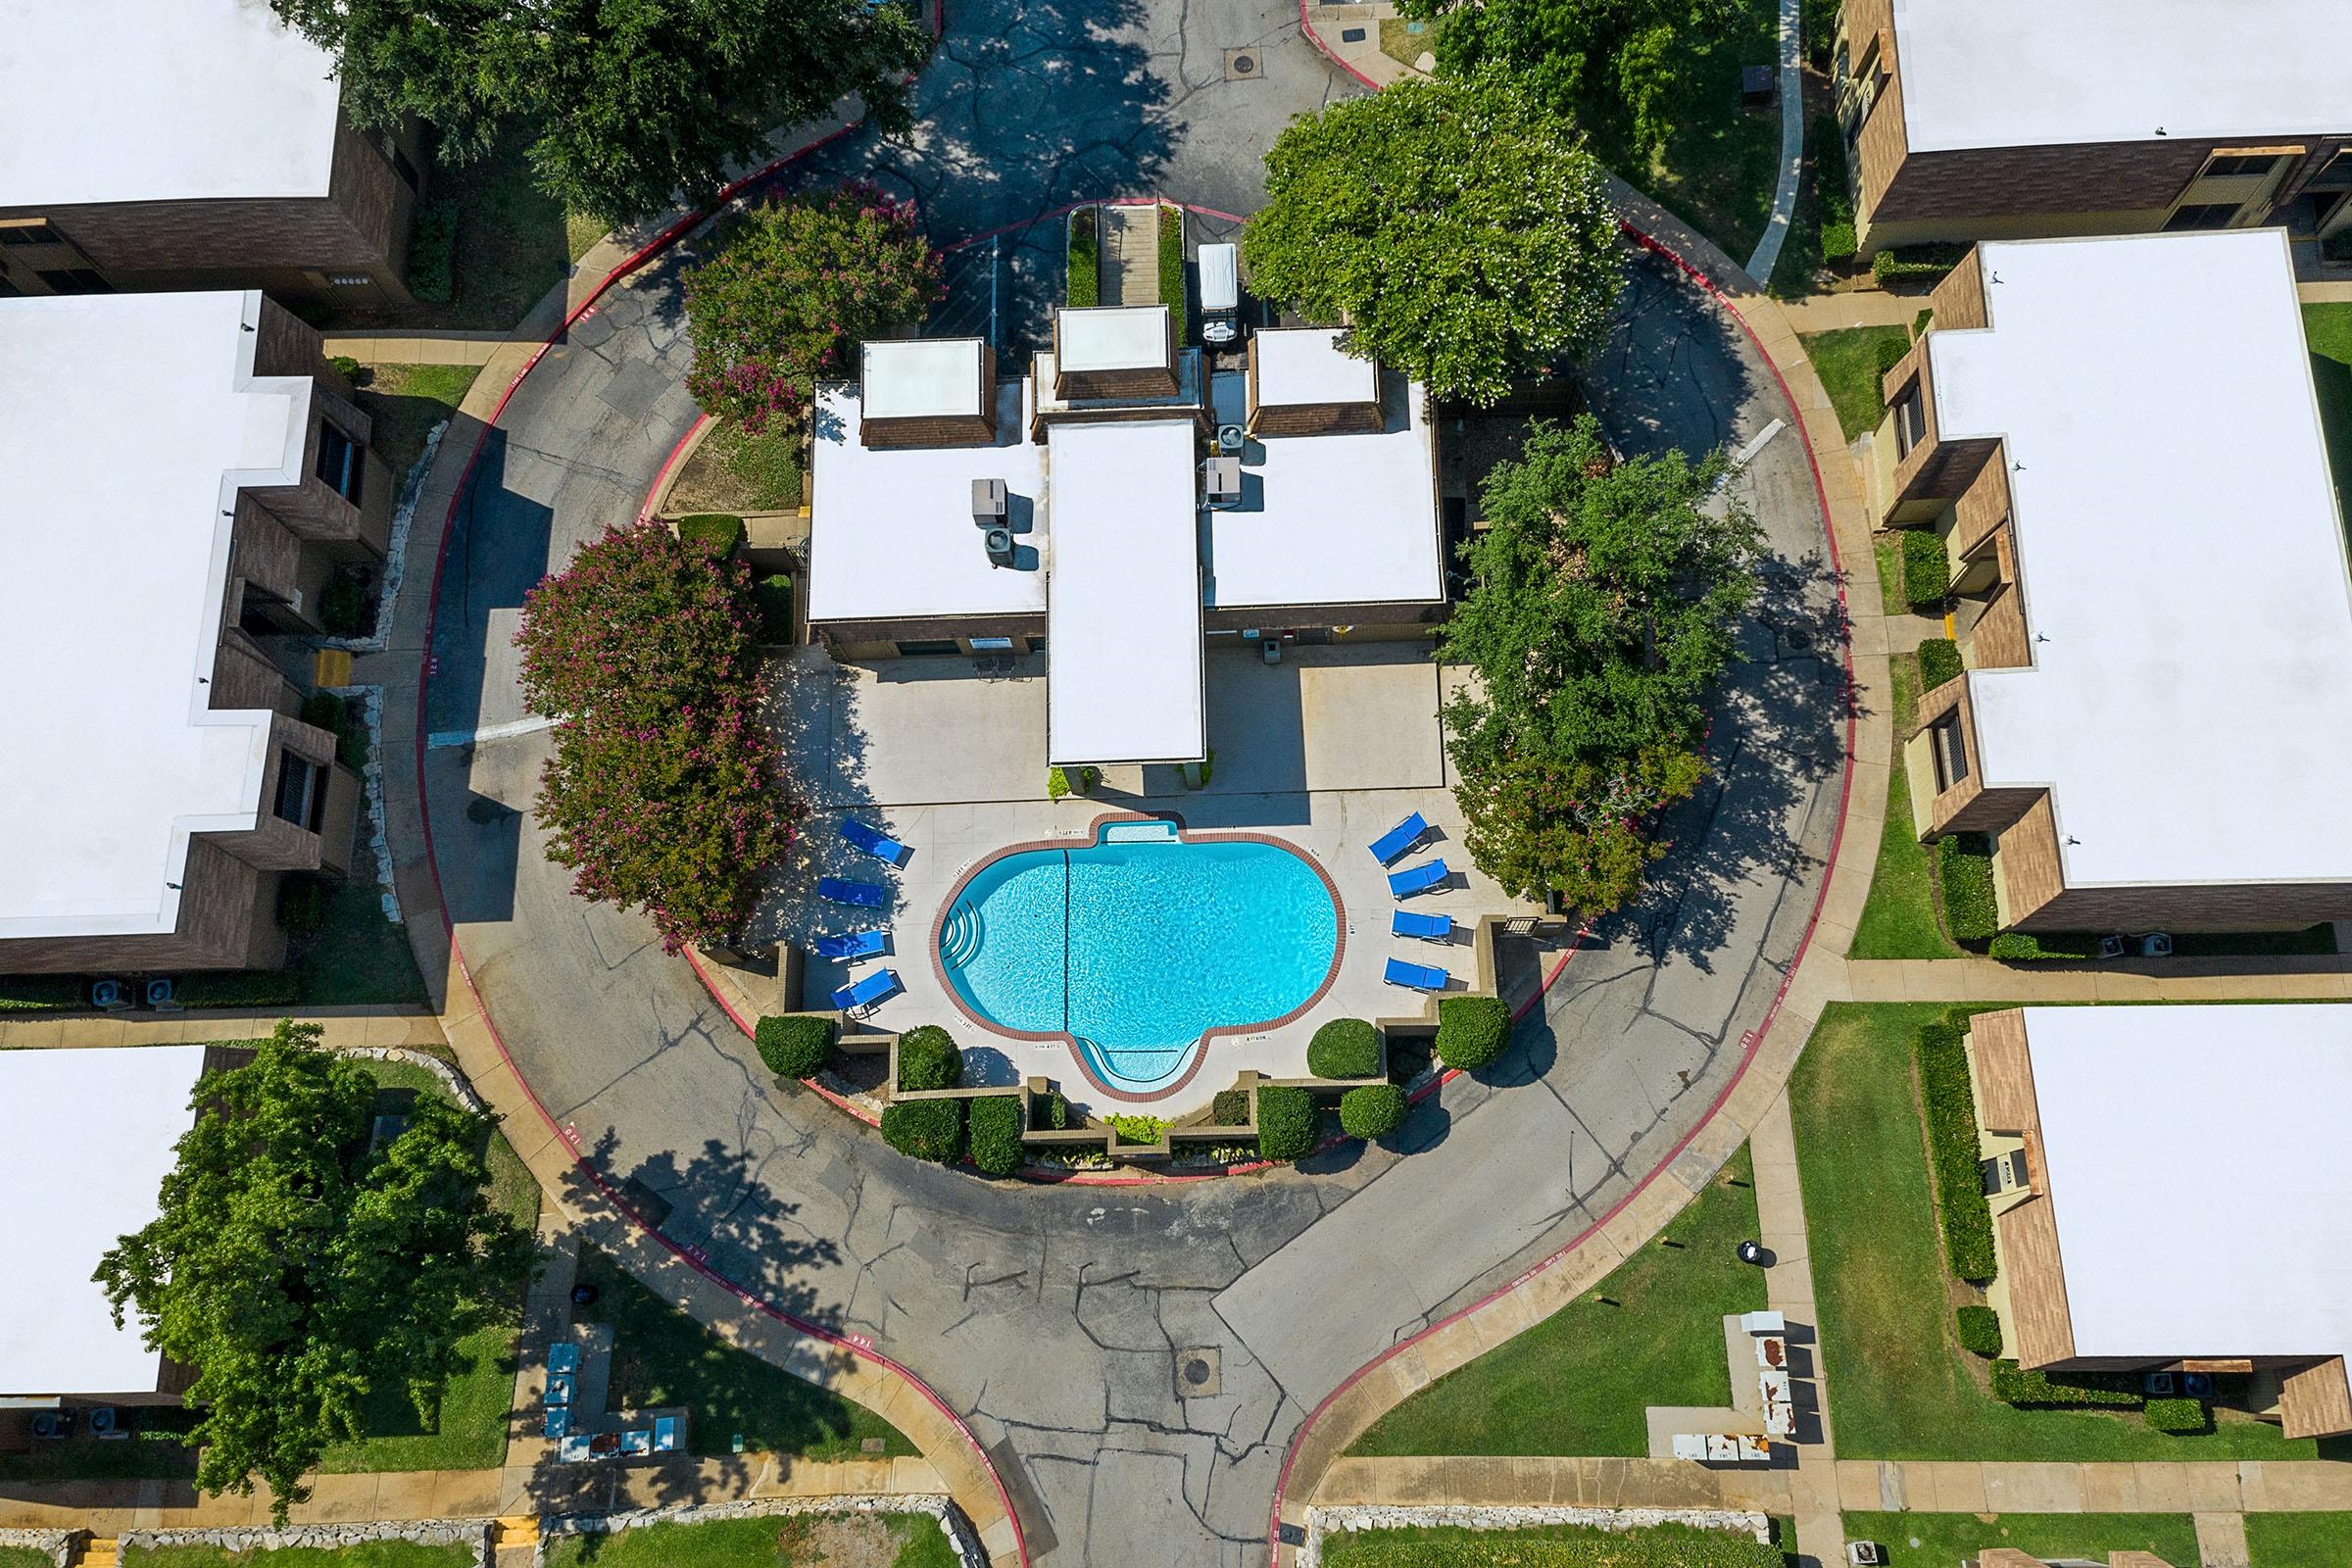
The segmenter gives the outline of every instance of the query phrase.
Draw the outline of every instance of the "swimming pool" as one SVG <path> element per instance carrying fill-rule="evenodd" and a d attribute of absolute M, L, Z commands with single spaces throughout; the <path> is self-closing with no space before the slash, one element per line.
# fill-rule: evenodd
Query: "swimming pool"
<path fill-rule="evenodd" d="M 1208 1031 L 1245 1029 L 1279 1021 L 1313 1000 L 1334 973 L 1340 935 L 1339 906 L 1323 873 L 1296 850 L 1256 838 L 1186 838 L 1164 820 L 1106 823 L 1093 842 L 1070 848 L 1023 848 L 987 861 L 961 884 L 941 920 L 938 941 L 942 970 L 959 1001 L 977 1018 L 1019 1036 L 1070 1039 L 1088 1075 L 1112 1093 L 1142 1097 L 1171 1087 L 1187 1075 Z"/>

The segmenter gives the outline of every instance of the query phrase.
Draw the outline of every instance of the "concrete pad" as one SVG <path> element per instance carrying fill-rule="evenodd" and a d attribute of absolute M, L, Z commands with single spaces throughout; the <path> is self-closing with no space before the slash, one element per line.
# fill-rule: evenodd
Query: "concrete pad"
<path fill-rule="evenodd" d="M 2025 1463 L 1998 1463 L 1984 1465 L 1986 1499 L 1990 1511 L 2038 1513 L 2079 1512 L 2085 1508 L 2080 1466 Z"/>
<path fill-rule="evenodd" d="M 1299 660 L 1298 687 L 1305 738 L 1305 787 L 1312 790 L 1439 789 L 1446 783 L 1442 734 L 1437 718 L 1441 698 L 1439 669 L 1422 644 L 1395 644 L 1396 657 L 1376 660 L 1370 647 L 1351 650 L 1348 662 Z M 1222 686 L 1212 688 L 1212 699 L 1223 694 Z"/>
<path fill-rule="evenodd" d="M 2250 1568 L 2244 1518 L 2240 1513 L 2200 1512 L 2194 1515 L 2194 1524 L 2202 1568 Z"/>

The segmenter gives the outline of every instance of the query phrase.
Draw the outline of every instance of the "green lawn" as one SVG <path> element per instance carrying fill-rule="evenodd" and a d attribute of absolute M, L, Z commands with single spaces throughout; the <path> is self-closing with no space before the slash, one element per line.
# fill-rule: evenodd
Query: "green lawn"
<path fill-rule="evenodd" d="M 1882 354 L 1894 347 L 1907 352 L 1911 336 L 1907 327 L 1894 325 L 1851 327 L 1799 336 L 1838 416 L 1841 431 L 1850 442 L 1876 429 L 1886 416 L 1886 405 L 1882 390 Z"/>
<path fill-rule="evenodd" d="M 680 472 L 664 505 L 667 513 L 792 511 L 801 507 L 803 490 L 798 438 L 779 429 L 753 436 L 731 420 L 722 420 L 708 433 Z"/>
<path fill-rule="evenodd" d="M 1659 156 L 1644 169 L 1604 123 L 1594 129 L 1594 150 L 1605 165 L 1716 241 L 1737 265 L 1744 265 L 1768 221 L 1778 177 L 1781 117 L 1778 103 L 1748 109 L 1740 102 L 1742 66 L 1778 63 L 1778 6 L 1775 0 L 1730 0 L 1731 26 L 1715 37 L 1699 26 L 1685 27 L 1676 45 L 1687 56 L 1687 96 L 1664 111 L 1673 127 Z"/>
<path fill-rule="evenodd" d="M 2220 1410 L 2212 1433 L 2180 1438 L 2149 1430 L 2135 1414 L 2016 1409 L 1995 1399 L 1975 1381 L 1976 1360 L 1956 1345 L 1911 1063 L 1915 1030 L 1950 1010 L 1938 1004 L 1837 1003 L 1827 1007 L 1798 1064 L 1790 1089 L 1825 1363 L 1836 1389 L 1835 1418 L 1841 1456 L 1897 1459 L 2114 1461 L 2310 1457 L 2345 1446 L 2287 1441 L 2271 1425 Z"/>
<path fill-rule="evenodd" d="M 388 1541 L 368 1543 L 339 1549 L 297 1547 L 235 1553 L 212 1545 L 180 1545 L 127 1549 L 121 1558 L 124 1568 L 470 1568 L 473 1558 L 469 1549 L 458 1544 L 431 1546 L 410 1542 Z"/>
<path fill-rule="evenodd" d="M 1946 937 L 1938 916 L 1928 850 L 1916 836 L 1906 768 L 1902 764 L 1899 740 L 1915 723 L 1920 678 L 1916 654 L 1901 654 L 1890 660 L 1890 716 L 1898 743 L 1888 780 L 1886 811 L 1868 898 L 1847 956 L 1864 959 L 1956 957 L 1966 955 Z"/>
<path fill-rule="evenodd" d="M 2257 1513 L 2247 1515 L 2244 1520 L 2251 1568 L 2341 1568 L 2352 1561 L 2352 1513 L 2327 1512 L 2319 1513 Z"/>
<path fill-rule="evenodd" d="M 372 421 L 371 447 L 390 469 L 395 485 L 404 484 L 433 427 L 454 414 L 479 373 L 479 366 L 383 364 L 367 367 L 367 384 L 358 389 L 357 401 Z"/>
<path fill-rule="evenodd" d="M 2303 305 L 2302 311 L 2307 342 L 2312 353 L 2352 366 L 2352 302 Z"/>
<path fill-rule="evenodd" d="M 404 1389 L 389 1381 L 373 1389 L 367 1401 L 369 1437 L 328 1448 L 319 1467 L 325 1473 L 493 1468 L 504 1461 L 514 1372 L 513 1325 L 482 1328 L 460 1343 L 466 1364 L 443 1386 L 436 1419 L 430 1427 L 420 1424 Z M 541 1197 L 536 1182 L 502 1135 L 493 1133 L 488 1147 L 492 1203 L 527 1229 L 536 1226 Z M 379 1109 L 393 1105 L 401 1095 L 445 1093 L 438 1078 L 422 1067 L 392 1061 L 366 1061 L 379 1088 Z"/>
<path fill-rule="evenodd" d="M 46 1552 L 25 1546 L 0 1545 L 0 1568 L 53 1568 L 51 1557 Z"/>
<path fill-rule="evenodd" d="M 578 1278 L 599 1288 L 599 1300 L 575 1312 L 578 1321 L 612 1322 L 617 1332 L 610 1396 L 614 1407 L 648 1408 L 681 1405 L 691 1408 L 690 1446 L 699 1455 L 730 1453 L 737 1433 L 747 1447 L 821 1460 L 858 1456 L 864 1439 L 882 1438 L 889 1455 L 911 1455 L 919 1451 L 905 1436 L 870 1410 L 722 1342 L 688 1315 L 658 1298 L 601 1250 L 583 1246 Z"/>
<path fill-rule="evenodd" d="M 2193 1518 L 2185 1514 L 2017 1514 L 1982 1516 L 1968 1514 L 1848 1512 L 1842 1517 L 1847 1540 L 1872 1540 L 1886 1545 L 1888 1568 L 1954 1568 L 1987 1548 L 2005 1545 L 2040 1558 L 2089 1558 L 2103 1563 L 2114 1550 L 2149 1551 L 2176 1568 L 2196 1568 L 2200 1561 Z"/>
<path fill-rule="evenodd" d="M 1324 1538 L 1321 1561 L 1329 1568 L 1783 1568 L 1783 1550 L 1738 1535 L 1672 1525 L 1615 1533 L 1565 1525 L 1486 1531 L 1455 1527 L 1424 1527 L 1331 1533 Z"/>
<path fill-rule="evenodd" d="M 289 958 L 303 1003 L 310 1005 L 369 1005 L 422 1003 L 428 998 L 405 925 L 391 922 L 384 910 L 368 814 L 364 810 L 349 879 L 327 885 L 320 927 L 293 939 Z"/>
<path fill-rule="evenodd" d="M 1435 51 L 1439 24 L 1396 18 L 1379 20 L 1379 42 L 1383 52 L 1403 65 L 1412 68 L 1422 53 Z"/>
<path fill-rule="evenodd" d="M 1642 1455 L 1647 1451 L 1643 1410 L 1648 1405 L 1725 1406 L 1732 1396 L 1720 1317 L 1766 1306 L 1763 1273 L 1737 1260 L 1732 1249 L 1759 1230 L 1747 1150 L 1743 1148 L 1662 1236 L 1613 1271 L 1595 1290 L 1388 1411 L 1357 1442 L 1349 1452 L 1377 1456 L 1438 1454 Z"/>
<path fill-rule="evenodd" d="M 808 1568 L 842 1559 L 883 1565 L 882 1551 L 897 1546 L 887 1568 L 956 1568 L 956 1559 L 946 1534 L 929 1515 L 874 1515 L 803 1514 L 735 1519 L 689 1525 L 663 1523 L 603 1536 L 565 1534 L 549 1538 L 545 1555 L 546 1568 Z"/>
<path fill-rule="evenodd" d="M 433 324 L 468 329 L 511 329 L 567 273 L 575 238 L 563 204 L 536 188 L 523 154 L 526 136 L 512 130 L 479 161 L 453 171 L 437 165 L 427 172 L 428 196 L 455 202 L 458 220 L 453 275 L 454 299 L 449 305 L 422 307 Z"/>

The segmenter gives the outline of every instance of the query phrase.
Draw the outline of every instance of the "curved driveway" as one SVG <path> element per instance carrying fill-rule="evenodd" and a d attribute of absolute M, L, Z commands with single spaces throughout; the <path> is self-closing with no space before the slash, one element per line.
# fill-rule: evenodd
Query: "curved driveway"
<path fill-rule="evenodd" d="M 1457 1080 L 1416 1110 L 1397 1152 L 1342 1152 L 1314 1168 L 1179 1186 L 1002 1188 L 906 1159 L 810 1096 L 775 1092 L 748 1043 L 640 919 L 572 899 L 527 812 L 547 737 L 527 732 L 425 754 L 425 798 L 446 906 L 473 981 L 522 1075 L 590 1160 L 670 1238 L 785 1309 L 870 1339 L 964 1414 L 1010 1488 L 1034 1562 L 1150 1568 L 1264 1563 L 1268 1509 L 1287 1446 L 1307 1413 L 1366 1359 L 1569 1244 L 1681 1149 L 1735 1075 L 1810 920 L 1838 806 L 1843 679 L 1821 516 L 1800 445 L 1785 432 L 1735 482 L 1768 527 L 1775 572 L 1715 727 L 1716 782 L 1679 816 L 1653 897 L 1577 955 L 1488 1081 Z M 860 133 L 827 146 L 796 178 L 863 169 L 916 188 L 937 241 L 950 242 L 1089 194 L 1152 189 L 1239 213 L 1257 205 L 1256 159 L 1284 119 L 1347 89 L 1274 0 L 1150 0 L 1116 9 L 996 0 L 954 9 L 913 152 L 885 150 Z M 520 383 L 487 439 L 448 548 L 432 635 L 424 729 L 466 732 L 522 719 L 510 642 L 523 591 L 585 539 L 633 515 L 692 417 L 674 254 L 619 284 Z M 1663 265 L 1639 262 L 1615 338 L 1591 370 L 1591 396 L 1621 444 L 1637 449 L 1743 444 L 1788 412 L 1738 326 Z M 1215 1351 L 1206 1386 L 1178 1382 L 1178 1351 Z M 1227 80 L 1228 48 L 1256 53 L 1253 74 Z"/>

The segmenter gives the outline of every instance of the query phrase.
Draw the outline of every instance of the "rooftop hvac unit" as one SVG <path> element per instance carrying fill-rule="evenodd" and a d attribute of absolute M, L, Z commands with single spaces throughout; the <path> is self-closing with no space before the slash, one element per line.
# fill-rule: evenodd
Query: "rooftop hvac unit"
<path fill-rule="evenodd" d="M 1206 504 L 1213 509 L 1229 509 L 1239 506 L 1242 499 L 1242 472 L 1239 459 L 1231 456 L 1219 456 L 1205 460 L 1202 465 L 1202 483 Z"/>
<path fill-rule="evenodd" d="M 2169 957 L 2174 952 L 2173 940 L 2167 932 L 2153 932 L 2139 938 L 2141 956 L 2147 957 Z"/>
<path fill-rule="evenodd" d="M 174 982 L 169 977 L 155 977 L 147 980 L 143 987 L 143 999 L 146 1006 L 155 1010 L 168 1011 L 183 1010 L 175 999 Z"/>
<path fill-rule="evenodd" d="M 53 1440 L 65 1438 L 71 1430 L 71 1416 L 64 1411 L 38 1411 L 31 1420 L 31 1436 L 36 1439 Z"/>
<path fill-rule="evenodd" d="M 1848 1544 L 1846 1555 L 1848 1563 L 1855 1568 L 1878 1568 L 1887 1562 L 1880 1544 L 1869 1541 L 1857 1541 Z"/>
<path fill-rule="evenodd" d="M 984 528 L 1001 526 L 1007 516 L 1008 499 L 1005 481 L 1001 478 L 976 478 L 971 481 L 971 509 L 975 524 Z"/>
<path fill-rule="evenodd" d="M 89 1410 L 87 1418 L 88 1431 L 93 1437 L 101 1439 L 114 1439 L 126 1438 L 127 1434 L 120 1425 L 116 1408 L 109 1406 L 98 1406 Z"/>
<path fill-rule="evenodd" d="M 1218 452 L 1223 455 L 1238 456 L 1243 452 L 1246 438 L 1244 426 L 1238 423 L 1225 423 L 1218 426 L 1216 435 Z"/>
<path fill-rule="evenodd" d="M 993 567 L 1008 567 L 1014 564 L 1015 559 L 1014 537 L 1010 529 L 1003 526 L 993 526 L 986 529 L 983 537 L 987 557 Z"/>
<path fill-rule="evenodd" d="M 132 1005 L 127 988 L 122 981 L 115 979 L 101 979 L 93 983 L 91 990 L 92 1006 L 100 1010 L 109 1011 L 125 1009 Z"/>

